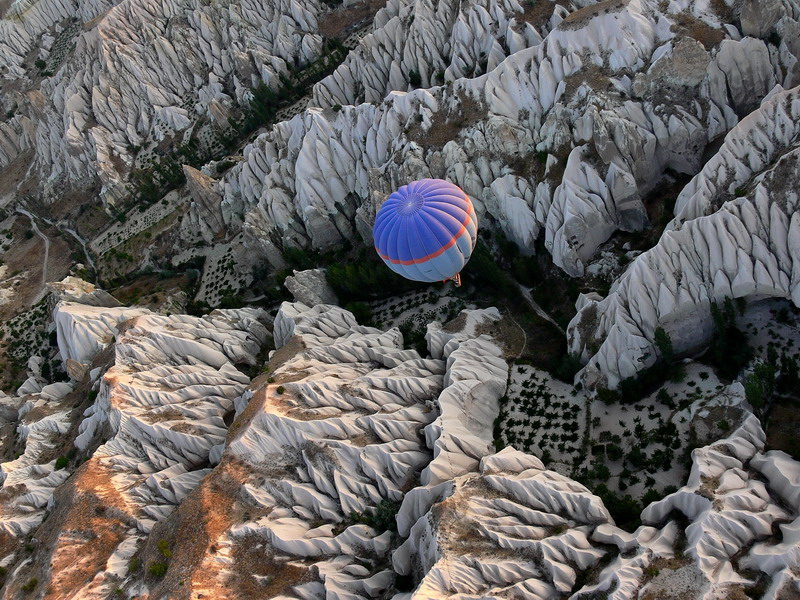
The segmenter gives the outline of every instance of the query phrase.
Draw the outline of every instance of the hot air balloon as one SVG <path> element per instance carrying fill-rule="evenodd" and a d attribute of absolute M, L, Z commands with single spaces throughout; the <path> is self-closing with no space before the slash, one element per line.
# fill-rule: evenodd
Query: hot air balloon
<path fill-rule="evenodd" d="M 469 197 L 457 186 L 441 179 L 422 179 L 403 186 L 389 196 L 378 211 L 373 229 L 375 249 L 384 262 L 395 272 L 410 280 L 428 282 L 453 280 L 460 286 L 460 272 L 469 260 L 477 238 L 477 218 Z"/>

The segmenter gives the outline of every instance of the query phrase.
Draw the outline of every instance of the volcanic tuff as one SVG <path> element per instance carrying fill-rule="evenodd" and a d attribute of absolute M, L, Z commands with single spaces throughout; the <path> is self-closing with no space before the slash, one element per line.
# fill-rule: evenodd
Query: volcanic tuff
<path fill-rule="evenodd" d="M 429 329 L 430 358 L 403 348 L 401 334 L 358 325 L 351 313 L 334 306 L 283 303 L 272 323 L 261 310 L 218 310 L 205 317 L 161 316 L 124 308 L 90 306 L 61 301 L 54 310 L 61 351 L 90 369 L 81 381 L 4 400 L 18 406 L 24 457 L 2 465 L 5 476 L 2 520 L 8 539 L 32 539 L 29 558 L 18 551 L 7 556 L 9 594 L 34 579 L 48 583 L 44 597 L 106 597 L 110 592 L 157 597 L 243 597 L 258 590 L 269 597 L 320 598 L 376 598 L 398 589 L 404 575 L 419 585 L 396 598 L 456 597 L 460 594 L 540 598 L 585 597 L 604 589 L 622 598 L 664 585 L 665 569 L 654 579 L 651 564 L 691 573 L 696 592 L 719 591 L 750 576 L 740 569 L 754 569 L 768 575 L 770 599 L 796 579 L 797 557 L 791 535 L 800 507 L 796 486 L 800 465 L 781 452 L 763 452 L 763 430 L 750 413 L 729 437 L 695 451 L 688 485 L 643 512 L 644 525 L 631 534 L 617 528 L 602 501 L 577 482 L 544 467 L 540 459 L 508 447 L 496 454 L 486 437 L 496 414 L 482 412 L 503 394 L 507 373 L 496 340 L 473 332 L 499 318 L 497 311 L 466 312 L 461 333 Z M 49 421 L 71 431 L 78 449 L 88 453 L 86 463 L 57 470 L 43 457 L 52 441 L 36 437 Z M 271 328 L 276 347 L 264 373 L 252 380 L 237 367 L 255 364 Z M 56 410 L 79 391 L 94 388 L 98 397 L 83 413 Z M 774 545 L 749 542 L 770 538 L 772 523 L 784 528 L 784 542 Z M 579 573 L 598 568 L 597 581 L 579 585 Z M 155 565 L 170 563 L 166 578 L 153 577 Z M 673 520 L 676 508 L 689 522 Z M 32 416 L 43 408 L 51 417 Z"/>
<path fill-rule="evenodd" d="M 796 0 L 394 0 L 382 1 L 0 0 L 0 376 L 0 561 L 3 598 L 135 598 L 426 599 L 434 598 L 713 599 L 748 595 L 777 600 L 800 597 L 800 463 L 776 446 L 796 454 L 796 397 L 782 383 L 797 380 L 797 337 L 800 159 L 800 6 Z M 398 185 L 423 177 L 447 178 L 470 194 L 483 234 L 461 289 L 391 287 L 370 268 L 371 229 L 379 203 Z M 694 360 L 719 332 L 712 313 L 729 299 L 741 299 L 736 325 L 746 328 L 754 358 L 730 378 Z M 665 381 L 647 383 L 666 358 L 672 360 Z M 485 279 L 488 260 L 509 279 Z"/>

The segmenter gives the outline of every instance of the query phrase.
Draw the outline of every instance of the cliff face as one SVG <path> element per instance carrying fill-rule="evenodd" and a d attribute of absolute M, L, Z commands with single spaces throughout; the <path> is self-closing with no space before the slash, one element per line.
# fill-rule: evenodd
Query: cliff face
<path fill-rule="evenodd" d="M 678 352 L 699 347 L 712 335 L 711 304 L 721 304 L 725 298 L 787 298 L 798 304 L 797 277 L 798 270 L 797 187 L 800 180 L 800 88 L 776 92 L 728 133 L 721 148 L 687 186 L 676 202 L 676 218 L 655 247 L 639 256 L 614 285 L 608 297 L 598 302 L 587 300 L 569 326 L 570 349 L 589 359 L 583 377 L 592 384 L 605 379 L 611 386 L 655 362 L 657 354 L 653 340 L 656 327 L 663 327 L 670 335 Z"/>

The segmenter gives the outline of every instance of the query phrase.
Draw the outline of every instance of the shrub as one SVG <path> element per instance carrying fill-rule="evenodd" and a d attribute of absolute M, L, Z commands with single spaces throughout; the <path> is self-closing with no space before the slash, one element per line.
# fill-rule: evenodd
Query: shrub
<path fill-rule="evenodd" d="M 707 353 L 709 362 L 713 365 L 722 376 L 728 379 L 734 379 L 750 360 L 752 356 L 752 351 L 748 345 L 746 335 L 735 327 L 736 311 L 732 298 L 726 298 L 721 305 L 715 304 L 711 306 L 711 310 L 715 328 L 715 332 Z"/>
<path fill-rule="evenodd" d="M 657 327 L 654 333 L 654 342 L 664 361 L 668 363 L 674 359 L 674 354 L 672 341 L 669 335 L 662 327 Z"/>
<path fill-rule="evenodd" d="M 284 386 L 280 385 L 276 388 L 276 393 L 280 395 L 282 395 L 285 391 L 285 390 Z"/>
<path fill-rule="evenodd" d="M 166 558 L 172 558 L 172 552 L 170 548 L 167 540 L 162 539 L 156 544 L 161 554 Z"/>
<path fill-rule="evenodd" d="M 644 575 L 649 578 L 653 578 L 657 576 L 660 572 L 658 568 L 652 565 L 650 565 L 644 569 Z"/>
<path fill-rule="evenodd" d="M 598 387 L 596 390 L 597 398 L 603 402 L 608 405 L 616 403 L 620 400 L 620 393 L 616 390 L 606 388 Z"/>
<path fill-rule="evenodd" d="M 168 567 L 166 563 L 154 562 L 149 565 L 148 570 L 149 574 L 156 577 L 162 577 L 166 574 Z"/>
<path fill-rule="evenodd" d="M 396 516 L 400 508 L 400 501 L 382 500 L 377 506 L 372 521 L 372 527 L 381 532 L 389 530 L 393 531 L 397 531 L 397 527 Z"/>
<path fill-rule="evenodd" d="M 647 460 L 647 455 L 637 445 L 630 450 L 626 456 L 626 460 L 635 467 L 642 467 L 646 464 Z"/>
<path fill-rule="evenodd" d="M 45 61 L 41 59 L 37 59 L 34 63 L 35 67 L 40 70 L 44 70 L 46 66 L 46 62 Z"/>
<path fill-rule="evenodd" d="M 607 445 L 606 450 L 608 458 L 613 461 L 617 461 L 621 459 L 624 453 L 622 449 L 619 445 L 615 444 Z"/>
<path fill-rule="evenodd" d="M 64 455 L 58 457 L 55 463 L 55 470 L 61 470 L 68 466 L 69 460 Z"/>
<path fill-rule="evenodd" d="M 575 375 L 583 366 L 578 354 L 567 353 L 560 361 L 554 372 L 556 378 L 567 383 L 573 383 Z"/>
<path fill-rule="evenodd" d="M 367 324 L 371 321 L 372 311 L 369 305 L 364 302 L 352 302 L 345 305 L 344 308 L 353 314 L 359 324 Z"/>
<path fill-rule="evenodd" d="M 617 525 L 624 529 L 631 531 L 638 526 L 641 509 L 639 505 L 629 494 L 621 497 L 610 491 L 608 487 L 604 484 L 600 484 L 593 490 L 595 494 L 599 496 L 612 516 Z"/>
<path fill-rule="evenodd" d="M 754 368 L 752 373 L 747 376 L 744 386 L 747 401 L 756 409 L 762 408 L 771 398 L 774 391 L 775 383 L 775 375 L 776 371 L 775 366 L 767 363 L 759 363 Z"/>
<path fill-rule="evenodd" d="M 31 578 L 26 584 L 21 587 L 21 590 L 25 592 L 30 592 L 34 590 L 38 584 L 38 579 L 36 578 Z"/>

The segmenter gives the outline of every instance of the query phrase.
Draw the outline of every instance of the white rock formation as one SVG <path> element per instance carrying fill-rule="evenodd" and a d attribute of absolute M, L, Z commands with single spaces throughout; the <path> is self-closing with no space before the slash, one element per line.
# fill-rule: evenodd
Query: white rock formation
<path fill-rule="evenodd" d="M 90 283 L 73 276 L 69 276 L 60 282 L 50 282 L 47 286 L 54 295 L 57 302 L 70 302 L 90 306 L 113 307 L 121 305 L 118 301 L 106 291 L 98 288 L 94 285 Z"/>
<path fill-rule="evenodd" d="M 800 182 L 800 87 L 776 93 L 732 130 L 719 152 L 683 191 L 676 208 L 678 216 L 671 231 L 667 231 L 655 247 L 639 256 L 614 284 L 608 297 L 600 301 L 584 299 L 569 327 L 569 348 L 588 361 L 582 377 L 590 384 L 603 383 L 613 386 L 621 379 L 632 376 L 655 361 L 654 332 L 660 325 L 670 334 L 677 353 L 700 347 L 712 334 L 710 306 L 727 298 L 785 297 L 800 306 L 800 288 L 797 283 L 800 252 L 797 235 L 797 207 Z"/>
<path fill-rule="evenodd" d="M 315 86 L 312 95 L 312 105 L 324 107 L 381 101 L 390 91 L 407 91 L 414 88 L 410 81 L 412 72 L 420 78 L 417 87 L 427 88 L 460 78 L 478 76 L 496 67 L 507 55 L 539 43 L 548 32 L 551 21 L 560 21 L 569 10 L 555 3 L 541 11 L 544 23 L 531 24 L 525 20 L 522 5 L 514 0 L 497 2 L 479 2 L 468 5 L 452 1 L 442 2 L 391 0 L 374 18 L 374 31 L 365 37 L 337 70 Z"/>
<path fill-rule="evenodd" d="M 293 296 L 295 301 L 304 304 L 311 306 L 322 304 L 338 304 L 338 300 L 335 293 L 327 281 L 326 274 L 324 269 L 311 269 L 302 271 L 294 271 L 294 275 L 287 277 L 284 283 L 285 287 Z"/>
<path fill-rule="evenodd" d="M 169 1 L 165 3 L 125 1 L 115 4 L 95 1 L 65 2 L 58 0 L 43 0 L 34 3 L 21 1 L 1 21 L 0 70 L 8 77 L 20 80 L 35 77 L 22 67 L 26 56 L 38 47 L 40 35 L 51 31 L 58 37 L 45 62 L 53 74 L 32 91 L 33 100 L 18 96 L 19 112 L 2 129 L 0 159 L 4 165 L 27 147 L 35 150 L 35 166 L 49 184 L 41 187 L 56 196 L 61 191 L 52 184 L 60 178 L 73 182 L 98 175 L 108 201 L 125 194 L 123 183 L 134 164 L 139 147 L 148 157 L 156 143 L 189 130 L 199 119 L 212 120 L 235 102 L 246 102 L 250 88 L 260 81 L 271 83 L 297 61 L 305 64 L 319 56 L 323 39 L 317 32 L 317 17 L 322 10 L 317 2 L 243 3 L 233 7 Z"/>
<path fill-rule="evenodd" d="M 733 585 L 755 583 L 738 570 L 751 568 L 768 574 L 773 580 L 766 598 L 781 598 L 780 592 L 784 585 L 796 585 L 798 556 L 793 540 L 794 523 L 800 514 L 800 502 L 796 482 L 800 480 L 800 465 L 782 452 L 763 453 L 765 437 L 758 420 L 752 415 L 729 437 L 692 452 L 693 466 L 686 487 L 647 507 L 642 514 L 643 522 L 658 525 L 675 509 L 688 518 L 690 522 L 685 531 L 687 542 L 686 554 L 691 557 L 704 578 L 707 598 L 723 593 Z M 755 543 L 772 537 L 774 525 L 781 523 L 785 538 L 781 544 Z"/>
<path fill-rule="evenodd" d="M 425 428 L 426 444 L 434 450 L 434 458 L 421 474 L 421 484 L 434 486 L 475 470 L 482 458 L 492 452 L 494 434 L 493 426 L 498 414 L 498 400 L 505 392 L 508 375 L 508 367 L 496 342 L 486 334 L 478 335 L 477 327 L 486 322 L 498 320 L 501 316 L 496 308 L 483 311 L 464 311 L 465 322 L 462 330 L 451 333 L 443 330 L 436 324 L 429 325 L 426 337 L 432 356 L 446 361 L 446 371 L 443 383 L 444 387 L 436 403 L 440 413 L 436 420 Z"/>
<path fill-rule="evenodd" d="M 595 526 L 611 522 L 610 516 L 600 500 L 581 485 L 552 471 L 546 470 L 537 458 L 507 448 L 499 453 L 482 459 L 478 472 L 461 476 L 421 506 L 416 502 L 418 495 L 416 490 L 407 496 L 398 519 L 408 518 L 404 513 L 418 514 L 419 518 L 410 530 L 408 539 L 393 555 L 394 568 L 401 574 L 414 574 L 423 579 L 410 598 L 504 597 L 522 597 L 542 600 L 569 592 L 574 587 L 577 572 L 590 568 L 606 553 L 588 538 Z"/>
<path fill-rule="evenodd" d="M 649 2 L 634 0 L 605 11 L 587 7 L 571 15 L 553 16 L 557 24 L 536 46 L 518 49 L 485 75 L 472 79 L 457 79 L 450 85 L 405 93 L 391 91 L 384 101 L 331 111 L 312 108 L 257 138 L 244 152 L 245 159 L 224 178 L 225 201 L 233 214 L 244 213 L 244 230 L 270 261 L 279 265 L 279 250 L 287 245 L 328 249 L 353 238 L 356 231 L 368 236 L 369 221 L 362 226 L 358 216 L 361 206 L 409 179 L 433 176 L 453 180 L 472 197 L 483 223 L 497 226 L 528 253 L 541 232 L 555 262 L 571 275 L 582 276 L 586 260 L 617 229 L 636 231 L 649 224 L 641 198 L 657 183 L 666 167 L 689 173 L 699 168 L 705 145 L 737 123 L 737 116 L 787 78 L 769 62 L 768 46 L 761 40 L 736 36 L 707 51 L 701 44 L 675 35 L 668 25 L 672 16 Z M 371 52 L 370 65 L 391 64 L 398 59 L 389 40 L 402 38 L 407 48 L 415 44 L 416 19 L 392 18 L 383 22 L 396 8 L 393 3 L 377 18 L 378 29 L 363 41 L 358 52 Z M 372 83 L 357 82 L 352 71 L 360 60 L 353 58 L 316 87 L 318 97 L 328 84 L 333 91 L 320 104 L 342 103 L 373 87 L 375 99 L 383 92 L 381 78 L 364 65 L 358 73 Z M 719 24 L 707 7 L 696 7 L 697 15 L 710 23 Z M 380 168 L 384 181 L 377 182 L 370 174 Z M 639 73 L 633 82 L 627 72 Z M 431 10 L 418 3 L 415 10 Z"/>
<path fill-rule="evenodd" d="M 119 308 L 88 307 L 62 301 L 55 309 L 56 322 L 72 324 L 59 330 L 62 353 L 89 362 L 97 358 L 105 345 L 113 342 L 113 353 L 106 364 L 91 373 L 111 365 L 94 387 L 100 393 L 85 412 L 73 442 L 78 451 L 92 455 L 77 471 L 70 491 L 52 494 L 71 474 L 69 469 L 55 470 L 55 459 L 43 463 L 40 457 L 64 441 L 74 424 L 69 384 L 51 384 L 26 400 L 20 411 L 19 437 L 27 443 L 20 459 L 2 464 L 3 497 L 0 522 L 7 533 L 18 537 L 28 534 L 45 519 L 45 508 L 55 516 L 40 528 L 38 535 L 51 537 L 54 544 L 46 549 L 54 564 L 68 563 L 54 573 L 52 584 L 63 592 L 80 581 L 82 598 L 106 597 L 128 571 L 127 562 L 155 523 L 164 520 L 211 470 L 212 451 L 223 444 L 228 427 L 224 419 L 234 413 L 234 399 L 242 394 L 251 380 L 235 366 L 253 365 L 268 334 L 262 322 L 265 315 L 258 309 L 216 311 L 203 318 L 175 315 L 170 317 Z M 106 499 L 109 517 L 127 523 L 124 533 L 112 525 L 117 541 L 105 570 L 90 573 L 89 581 L 71 580 L 70 571 L 87 567 L 74 559 L 74 540 L 63 520 L 80 508 L 70 505 L 81 494 L 97 494 Z M 84 520 L 74 524 L 78 537 L 93 526 Z M 83 551 L 87 558 L 103 551 L 101 546 Z"/>

